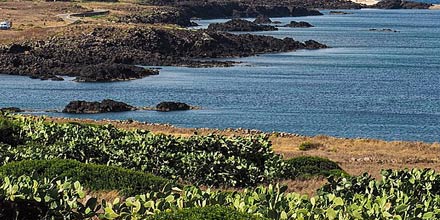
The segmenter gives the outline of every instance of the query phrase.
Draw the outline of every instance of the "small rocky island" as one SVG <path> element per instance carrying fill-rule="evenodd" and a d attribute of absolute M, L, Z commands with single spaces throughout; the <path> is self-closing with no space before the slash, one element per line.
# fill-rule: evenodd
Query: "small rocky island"
<path fill-rule="evenodd" d="M 284 26 L 284 27 L 297 28 L 307 28 L 314 27 L 313 25 L 307 22 L 302 21 L 298 22 L 294 21 L 291 21 L 290 23 Z"/>
<path fill-rule="evenodd" d="M 330 11 L 329 14 L 332 15 L 343 15 L 354 14 L 352 12 L 340 11 Z"/>
<path fill-rule="evenodd" d="M 276 21 L 272 21 L 268 16 L 264 15 L 258 15 L 254 21 L 252 21 L 256 24 L 278 24 L 282 22 Z"/>
<path fill-rule="evenodd" d="M 121 112 L 141 110 L 166 112 L 173 111 L 193 110 L 200 109 L 199 107 L 191 106 L 185 103 L 179 102 L 162 102 L 158 104 L 154 107 L 137 107 L 127 104 L 123 102 L 116 101 L 109 99 L 105 99 L 101 102 L 93 101 L 94 102 L 86 101 L 71 101 L 62 111 L 63 113 L 76 114 L 93 114 L 113 112 Z M 4 111 L 8 110 L 16 110 L 16 108 L 5 108 Z M 0 111 L 3 111 L 1 108 Z"/>
<path fill-rule="evenodd" d="M 131 65 L 117 64 L 98 64 L 96 65 L 90 65 L 85 67 L 80 70 L 79 74 L 74 81 L 79 82 L 107 82 L 122 81 L 138 79 L 153 75 L 158 75 L 160 71 L 153 69 L 149 69 Z"/>
<path fill-rule="evenodd" d="M 241 31 L 245 32 L 264 31 L 274 31 L 279 29 L 275 27 L 270 25 L 257 24 L 257 23 L 241 19 L 233 19 L 224 23 L 215 23 L 211 24 L 208 26 L 208 30 L 213 31 Z"/>
<path fill-rule="evenodd" d="M 388 28 L 379 29 L 375 28 L 371 28 L 370 30 L 369 28 L 369 31 L 376 32 L 391 32 L 395 33 L 399 32 L 399 31 Z"/>
<path fill-rule="evenodd" d="M 195 109 L 195 107 L 193 107 L 185 103 L 177 102 L 160 102 L 156 107 L 156 111 L 166 112 L 173 111 L 179 111 Z"/>
<path fill-rule="evenodd" d="M 62 112 L 64 113 L 79 114 L 92 114 L 112 112 L 117 112 L 132 111 L 137 109 L 137 108 L 122 102 L 120 102 L 108 99 L 106 99 L 101 102 L 74 101 L 70 102 L 63 110 Z"/>

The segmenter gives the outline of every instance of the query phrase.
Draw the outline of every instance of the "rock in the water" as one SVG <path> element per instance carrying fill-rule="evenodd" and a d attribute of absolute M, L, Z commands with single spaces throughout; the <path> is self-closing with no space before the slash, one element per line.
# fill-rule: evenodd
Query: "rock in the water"
<path fill-rule="evenodd" d="M 309 41 L 305 41 L 304 44 L 306 49 L 312 49 L 310 50 L 317 49 L 321 49 L 328 48 L 328 46 L 324 44 L 322 44 L 316 41 L 312 40 L 307 40 Z"/>
<path fill-rule="evenodd" d="M 70 102 L 64 109 L 62 112 L 64 113 L 85 114 L 94 114 L 98 113 L 115 112 L 120 112 L 136 110 L 136 108 L 132 106 L 125 103 L 107 99 L 100 102 L 75 101 Z"/>
<path fill-rule="evenodd" d="M 131 65 L 119 64 L 103 64 L 92 65 L 86 66 L 80 70 L 80 76 L 76 77 L 75 81 L 80 82 L 103 82 L 120 81 L 138 79 L 143 78 L 147 76 L 159 74 L 157 70 L 149 69 L 144 68 Z"/>
<path fill-rule="evenodd" d="M 399 31 L 387 28 L 382 29 L 378 29 L 372 28 L 373 29 L 369 29 L 369 31 L 380 32 L 399 32 Z"/>
<path fill-rule="evenodd" d="M 17 113 L 22 112 L 24 111 L 19 108 L 15 107 L 7 107 L 5 108 L 0 108 L 0 112 L 4 112 Z"/>
<path fill-rule="evenodd" d="M 294 21 L 292 21 L 288 24 L 284 26 L 286 27 L 297 28 L 305 28 L 314 27 L 314 26 L 307 22 L 302 21 L 298 22 Z"/>
<path fill-rule="evenodd" d="M 352 12 L 338 11 L 330 11 L 329 14 L 332 15 L 341 15 L 354 14 Z"/>
<path fill-rule="evenodd" d="M 172 111 L 190 110 L 191 108 L 191 106 L 185 103 L 177 102 L 161 102 L 156 106 L 156 110 L 165 112 Z"/>
<path fill-rule="evenodd" d="M 254 21 L 253 22 L 257 24 L 270 24 L 274 22 L 268 17 L 269 16 L 262 15 L 258 15 Z"/>
<path fill-rule="evenodd" d="M 217 31 L 244 31 L 248 32 L 255 31 L 273 31 L 278 30 L 276 27 L 268 25 L 260 25 L 256 24 L 253 22 L 241 19 L 233 19 L 225 23 L 215 23 L 211 24 L 208 26 L 208 30 Z"/>

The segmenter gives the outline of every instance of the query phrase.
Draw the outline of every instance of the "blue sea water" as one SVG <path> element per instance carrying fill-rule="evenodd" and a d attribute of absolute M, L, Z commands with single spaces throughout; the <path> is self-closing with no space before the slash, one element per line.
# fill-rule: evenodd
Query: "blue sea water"
<path fill-rule="evenodd" d="M 440 11 L 428 10 L 354 10 L 348 15 L 329 15 L 327 10 L 324 16 L 295 18 L 273 18 L 284 23 L 294 20 L 310 22 L 317 27 L 306 29 L 282 28 L 278 31 L 257 33 L 279 37 L 292 37 L 299 40 L 314 39 L 329 45 L 330 49 L 259 55 L 253 57 L 233 59 L 244 63 L 230 68 L 196 68 L 164 67 L 159 75 L 133 81 L 112 83 L 76 83 L 68 80 L 60 82 L 33 80 L 26 77 L 0 75 L 0 107 L 15 106 L 20 108 L 41 110 L 56 109 L 61 110 L 70 100 L 100 100 L 108 98 L 139 106 L 151 106 L 166 100 L 180 101 L 203 107 L 203 110 L 165 113 L 146 111 L 89 115 L 70 115 L 59 113 L 43 113 L 55 116 L 92 118 L 125 119 L 173 124 L 180 127 L 245 128 L 296 133 L 304 135 L 316 135 L 321 134 L 342 137 L 357 137 L 393 140 L 440 141 Z M 370 28 L 390 28 L 400 31 L 395 33 L 369 31 Z M 223 20 L 204 20 L 199 22 L 203 26 Z"/>
<path fill-rule="evenodd" d="M 434 4 L 439 4 L 440 2 L 440 0 L 414 0 L 417 2 L 422 2 Z"/>

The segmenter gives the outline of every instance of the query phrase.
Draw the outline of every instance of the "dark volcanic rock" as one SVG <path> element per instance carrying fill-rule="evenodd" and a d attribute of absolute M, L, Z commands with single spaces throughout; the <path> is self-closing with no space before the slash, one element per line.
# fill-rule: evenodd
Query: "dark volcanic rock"
<path fill-rule="evenodd" d="M 284 26 L 286 27 L 297 28 L 305 28 L 314 27 L 314 26 L 307 22 L 302 21 L 298 22 L 294 21 L 292 21 L 288 24 Z"/>
<path fill-rule="evenodd" d="M 188 11 L 171 8 L 167 9 L 158 10 L 153 13 L 146 13 L 141 11 L 125 15 L 118 16 L 118 22 L 131 23 L 135 23 L 154 24 L 158 23 L 165 24 L 174 24 L 179 25 L 184 27 L 197 26 L 197 24 L 191 22 L 191 15 Z"/>
<path fill-rule="evenodd" d="M 327 48 L 329 47 L 325 45 L 313 40 L 307 40 L 309 41 L 305 41 L 304 44 L 306 49 L 312 49 L 310 50 L 317 49 L 322 49 Z"/>
<path fill-rule="evenodd" d="M 131 65 L 119 64 L 98 64 L 96 65 L 90 65 L 85 67 L 80 70 L 80 76 L 76 77 L 75 81 L 80 82 L 103 82 L 120 81 L 136 79 L 144 78 L 144 77 L 152 75 L 157 75 L 159 70 L 147 69 Z"/>
<path fill-rule="evenodd" d="M 341 15 L 354 14 L 352 12 L 338 11 L 330 11 L 329 14 L 332 15 Z"/>
<path fill-rule="evenodd" d="M 136 109 L 136 108 L 125 103 L 107 99 L 100 102 L 75 101 L 70 102 L 63 110 L 62 112 L 64 113 L 85 114 L 95 114 L 97 113 L 116 112 L 131 111 Z"/>
<path fill-rule="evenodd" d="M 161 102 L 156 106 L 156 110 L 165 112 L 172 111 L 190 110 L 191 108 L 191 106 L 185 103 L 175 102 Z"/>
<path fill-rule="evenodd" d="M 220 0 L 202 0 L 204 1 L 196 0 L 148 0 L 149 3 L 160 5 L 165 5 L 180 6 L 184 5 L 189 6 L 205 6 L 204 14 L 214 13 L 215 12 L 219 13 L 220 11 L 227 12 L 229 10 L 251 11 L 247 8 L 253 9 L 257 7 L 261 7 L 272 8 L 276 6 L 279 7 L 285 7 L 290 9 L 297 7 L 307 8 L 330 9 L 361 9 L 364 5 L 353 2 L 349 0 Z M 210 8 L 206 7 L 210 5 Z M 271 17 L 275 17 L 270 15 L 269 15 Z"/>
<path fill-rule="evenodd" d="M 302 7 L 298 7 L 295 5 L 288 7 L 282 4 L 256 4 L 252 1 L 248 2 L 236 2 L 232 1 L 218 2 L 213 1 L 209 2 L 201 1 L 186 1 L 181 3 L 177 3 L 177 7 L 183 8 L 193 17 L 205 19 L 222 18 L 256 17 L 260 15 L 264 15 L 270 17 L 279 17 L 302 16 L 306 16 L 323 15 L 319 11 Z"/>
<path fill-rule="evenodd" d="M 0 74 L 22 75 L 42 79 L 54 79 L 58 76 L 65 76 L 78 77 L 78 81 L 111 81 L 138 78 L 157 73 L 156 71 L 146 70 L 137 67 L 133 65 L 154 66 L 172 65 L 183 66 L 230 66 L 231 62 L 207 61 L 201 61 L 197 59 L 210 58 L 223 58 L 249 56 L 263 53 L 284 52 L 310 48 L 304 43 L 296 41 L 290 38 L 281 39 L 265 36 L 247 34 L 237 35 L 223 32 L 200 30 L 162 29 L 139 27 L 98 27 L 85 30 L 82 26 L 73 26 L 71 31 L 79 34 L 52 37 L 46 40 L 24 42 L 19 45 L 30 49 L 20 53 L 9 53 L 10 46 L 0 46 Z"/>
<path fill-rule="evenodd" d="M 5 108 L 0 108 L 0 112 L 5 112 L 16 113 L 25 112 L 19 108 L 15 107 L 7 107 Z"/>
<path fill-rule="evenodd" d="M 373 8 L 388 9 L 427 9 L 431 7 L 432 5 L 433 4 L 418 2 L 407 1 L 397 0 L 383 0 L 379 2 L 376 5 L 372 6 Z"/>
<path fill-rule="evenodd" d="M 13 44 L 8 48 L 8 53 L 24 53 L 31 50 L 32 48 L 28 46 L 25 45 Z"/>
<path fill-rule="evenodd" d="M 256 24 L 250 21 L 239 19 L 233 19 L 229 21 L 224 23 L 215 23 L 211 24 L 208 26 L 208 30 L 215 31 L 244 31 L 248 32 L 255 31 L 271 31 L 278 30 L 277 28 L 269 25 L 262 25 Z"/>
<path fill-rule="evenodd" d="M 273 23 L 271 19 L 265 15 L 258 15 L 254 21 L 253 22 L 257 24 L 269 24 Z"/>
<path fill-rule="evenodd" d="M 369 29 L 369 31 L 380 32 L 399 32 L 399 31 L 387 28 L 383 29 L 379 29 L 371 28 L 373 29 Z"/>

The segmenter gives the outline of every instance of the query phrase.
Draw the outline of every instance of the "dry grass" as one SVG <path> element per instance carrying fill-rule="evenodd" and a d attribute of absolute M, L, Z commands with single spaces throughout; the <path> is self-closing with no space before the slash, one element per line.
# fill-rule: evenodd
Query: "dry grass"
<path fill-rule="evenodd" d="M 156 10 L 156 7 L 144 6 L 128 3 L 109 3 L 87 2 L 83 3 L 75 2 L 39 2 L 26 1 L 22 2 L 0 2 L 0 20 L 9 20 L 13 22 L 13 26 L 11 30 L 6 30 L 0 31 L 0 44 L 6 44 L 14 42 L 19 42 L 27 40 L 36 40 L 45 39 L 53 35 L 69 33 L 69 29 L 65 29 L 72 23 L 68 21 L 65 21 L 58 15 L 63 14 L 76 13 L 88 11 L 95 9 L 103 9 L 110 10 L 110 14 L 106 16 L 101 16 L 81 19 L 82 23 L 86 23 L 90 26 L 109 25 L 126 25 L 124 24 L 113 24 L 111 18 L 115 16 L 135 12 L 147 13 Z M 73 25 L 77 27 L 82 25 Z"/>

